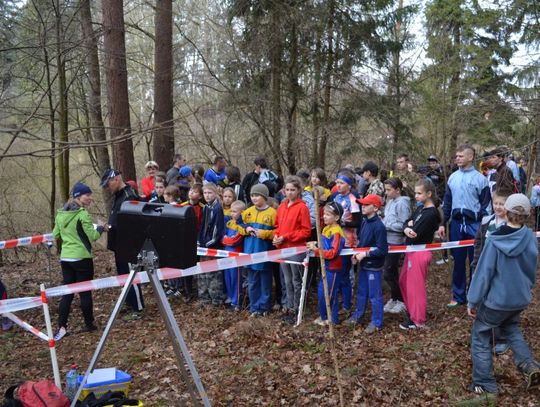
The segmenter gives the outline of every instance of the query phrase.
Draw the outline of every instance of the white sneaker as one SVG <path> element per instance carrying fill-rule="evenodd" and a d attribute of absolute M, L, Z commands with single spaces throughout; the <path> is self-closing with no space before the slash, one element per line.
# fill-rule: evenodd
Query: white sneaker
<path fill-rule="evenodd" d="M 57 332 L 54 337 L 54 341 L 60 341 L 65 335 L 66 337 L 67 332 L 65 328 L 66 327 L 61 327 Z"/>
<path fill-rule="evenodd" d="M 383 311 L 386 313 L 392 312 L 391 310 L 393 309 L 395 305 L 395 301 L 392 299 L 390 299 L 384 306 Z"/>
<path fill-rule="evenodd" d="M 437 261 L 436 262 L 437 265 L 443 265 L 448 263 L 448 259 L 443 258 Z"/>
<path fill-rule="evenodd" d="M 406 307 L 404 303 L 401 301 L 397 300 L 395 301 L 394 302 L 394 306 L 387 312 L 394 314 L 398 314 L 404 312 L 406 312 Z"/>
<path fill-rule="evenodd" d="M 319 317 L 313 321 L 313 323 L 321 326 L 325 326 L 328 325 L 328 320 L 323 320 L 321 319 L 323 318 Z"/>

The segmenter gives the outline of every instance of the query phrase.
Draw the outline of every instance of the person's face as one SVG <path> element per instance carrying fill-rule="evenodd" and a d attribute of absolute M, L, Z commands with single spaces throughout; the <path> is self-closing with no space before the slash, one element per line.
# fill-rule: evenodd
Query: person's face
<path fill-rule="evenodd" d="M 109 179 L 106 187 L 111 193 L 115 193 L 120 190 L 121 180 L 120 176 L 117 176 Z"/>
<path fill-rule="evenodd" d="M 185 165 L 187 161 L 186 160 L 186 159 L 182 157 L 182 158 L 177 159 L 176 162 L 176 163 L 179 168 Z"/>
<path fill-rule="evenodd" d="M 170 203 L 174 201 L 174 200 L 171 194 L 166 192 L 165 191 L 163 195 L 165 202 Z"/>
<path fill-rule="evenodd" d="M 371 174 L 371 172 L 369 171 L 364 171 L 362 174 L 362 178 L 367 181 L 369 181 Z"/>
<path fill-rule="evenodd" d="M 428 160 L 429 167 L 433 169 L 437 169 L 439 167 L 439 163 L 437 161 L 431 160 L 429 162 Z"/>
<path fill-rule="evenodd" d="M 210 189 L 204 189 L 203 192 L 204 198 L 207 203 L 209 203 L 215 200 L 217 196 L 216 192 Z"/>
<path fill-rule="evenodd" d="M 498 218 L 504 218 L 506 215 L 506 211 L 504 208 L 505 199 L 501 197 L 497 196 L 496 195 L 493 199 L 493 210 L 495 214 Z"/>
<path fill-rule="evenodd" d="M 294 186 L 293 184 L 289 183 L 288 182 L 285 186 L 285 194 L 286 198 L 290 201 L 294 201 L 298 199 L 300 193 L 299 189 Z"/>
<path fill-rule="evenodd" d="M 156 183 L 155 188 L 156 193 L 159 197 L 163 196 L 164 191 L 165 187 L 163 183 Z"/>
<path fill-rule="evenodd" d="M 259 165 L 255 165 L 254 168 L 254 172 L 258 174 L 260 174 L 260 173 L 262 169 L 263 168 Z"/>
<path fill-rule="evenodd" d="M 224 190 L 222 197 L 223 201 L 223 205 L 227 207 L 231 207 L 230 206 L 234 200 L 234 196 L 232 192 L 233 191 L 227 190 L 225 192 Z"/>
<path fill-rule="evenodd" d="M 218 170 L 220 171 L 226 168 L 227 164 L 226 160 L 222 159 L 223 160 L 218 161 L 217 166 Z"/>
<path fill-rule="evenodd" d="M 235 207 L 231 208 L 231 215 L 234 220 L 236 220 L 240 219 L 242 211 L 239 207 Z"/>
<path fill-rule="evenodd" d="M 155 176 L 156 171 L 157 173 L 158 168 L 153 166 L 151 166 L 146 168 L 146 172 L 147 176 L 151 176 L 151 177 Z"/>
<path fill-rule="evenodd" d="M 489 157 L 489 160 L 488 160 L 492 168 L 495 168 L 499 166 L 504 160 L 503 158 L 496 155 L 494 155 Z"/>
<path fill-rule="evenodd" d="M 312 186 L 316 186 L 321 184 L 321 182 L 319 178 L 316 174 L 317 173 L 312 173 L 311 176 L 311 184 Z"/>
<path fill-rule="evenodd" d="M 393 188 L 391 185 L 385 184 L 384 183 L 385 193 L 386 197 L 389 199 L 394 199 L 400 196 L 401 195 L 401 191 L 397 188 Z"/>
<path fill-rule="evenodd" d="M 198 203 L 201 199 L 201 195 L 199 191 L 198 190 L 190 189 L 188 193 L 189 200 L 195 203 Z"/>
<path fill-rule="evenodd" d="M 401 157 L 396 160 L 396 166 L 399 171 L 406 171 L 408 167 L 408 161 L 403 157 Z"/>
<path fill-rule="evenodd" d="M 93 201 L 92 194 L 90 193 L 86 194 L 84 194 L 80 196 L 77 198 L 81 206 L 85 208 L 89 207 Z"/>
<path fill-rule="evenodd" d="M 346 182 L 340 179 L 337 179 L 336 181 L 336 185 L 338 193 L 343 194 L 349 193 L 351 189 L 351 186 Z"/>
<path fill-rule="evenodd" d="M 338 222 L 339 220 L 339 216 L 332 211 L 328 209 L 325 208 L 323 212 L 323 220 L 325 225 L 330 225 Z"/>
<path fill-rule="evenodd" d="M 378 208 L 378 207 L 372 204 L 367 204 L 369 205 L 363 204 L 362 207 L 362 213 L 363 215 L 368 217 L 371 216 L 377 212 Z"/>
<path fill-rule="evenodd" d="M 465 149 L 465 150 L 457 152 L 456 153 L 456 158 L 455 160 L 458 167 L 462 168 L 470 166 L 473 160 L 473 153 L 470 149 Z"/>
<path fill-rule="evenodd" d="M 251 194 L 250 197 L 252 202 L 255 206 L 260 208 L 261 207 L 265 206 L 266 202 L 266 201 L 262 195 L 256 194 Z"/>
<path fill-rule="evenodd" d="M 417 202 L 424 203 L 429 199 L 431 198 L 431 192 L 426 192 L 423 186 L 419 185 L 421 186 L 415 186 L 415 199 Z"/>

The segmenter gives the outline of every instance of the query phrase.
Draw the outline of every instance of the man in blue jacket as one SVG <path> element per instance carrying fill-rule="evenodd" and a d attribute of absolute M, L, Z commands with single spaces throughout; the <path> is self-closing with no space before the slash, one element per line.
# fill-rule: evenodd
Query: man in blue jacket
<path fill-rule="evenodd" d="M 458 169 L 449 178 L 444 198 L 443 207 L 445 222 L 450 221 L 450 241 L 474 239 L 483 217 L 487 215 L 491 200 L 491 196 L 487 179 L 475 169 L 473 164 L 475 153 L 474 147 L 468 145 L 461 145 L 456 152 L 456 162 Z M 466 264 L 468 258 L 470 264 L 475 256 L 473 246 L 451 249 L 454 260 L 452 287 L 453 299 L 449 302 L 448 307 L 453 308 L 466 302 L 467 277 Z M 444 237 L 445 227 L 440 225 L 439 230 L 440 237 Z"/>
<path fill-rule="evenodd" d="M 471 351 L 473 366 L 473 382 L 470 389 L 476 393 L 497 393 L 497 386 L 493 373 L 491 344 L 492 330 L 498 328 L 507 340 L 513 353 L 515 363 L 527 380 L 527 389 L 540 386 L 540 365 L 534 358 L 524 338 L 519 325 L 520 315 L 532 300 L 532 289 L 535 283 L 537 269 L 538 245 L 533 232 L 523 224 L 529 215 L 531 207 L 530 202 L 524 194 L 512 194 L 505 203 L 507 214 L 507 224 L 502 226 L 488 237 L 474 273 L 467 297 L 469 315 L 475 319 L 471 335 Z"/>

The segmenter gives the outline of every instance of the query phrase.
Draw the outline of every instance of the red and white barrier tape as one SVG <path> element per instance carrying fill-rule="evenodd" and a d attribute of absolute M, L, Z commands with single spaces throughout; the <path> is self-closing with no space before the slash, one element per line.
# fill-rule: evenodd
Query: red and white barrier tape
<path fill-rule="evenodd" d="M 223 258 L 201 262 L 194 266 L 186 269 L 162 268 L 157 270 L 158 276 L 160 280 L 190 276 L 222 270 L 273 261 L 294 256 L 298 254 L 305 253 L 307 249 L 304 247 L 294 247 L 290 248 L 282 249 L 250 254 L 246 254 L 235 257 Z M 119 287 L 124 285 L 127 279 L 128 275 L 120 275 L 54 287 L 47 289 L 46 292 L 47 297 L 53 297 L 106 288 Z M 42 302 L 40 297 L 26 297 L 22 298 L 9 299 L 0 301 L 0 314 L 3 314 L 41 306 Z M 149 282 L 146 272 L 139 272 L 133 282 L 137 284 Z"/>
<path fill-rule="evenodd" d="M 18 238 L 4 241 L 0 241 L 0 249 L 8 249 L 17 247 L 21 246 L 25 246 L 38 244 L 50 242 L 53 242 L 54 239 L 52 233 L 40 235 Z"/>
<path fill-rule="evenodd" d="M 49 341 L 49 337 L 45 334 L 36 328 L 32 326 L 15 315 L 11 313 L 7 312 L 8 313 L 4 313 L 4 316 L 8 318 L 16 324 L 25 330 L 31 333 L 41 339 L 47 342 Z"/>

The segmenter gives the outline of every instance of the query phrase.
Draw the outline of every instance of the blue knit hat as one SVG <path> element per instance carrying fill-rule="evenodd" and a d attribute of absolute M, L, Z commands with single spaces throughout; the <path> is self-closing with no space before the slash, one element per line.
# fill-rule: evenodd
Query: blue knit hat
<path fill-rule="evenodd" d="M 184 178 L 185 178 L 192 174 L 192 168 L 186 165 L 187 166 L 182 166 L 179 170 L 179 175 Z"/>
<path fill-rule="evenodd" d="M 72 192 L 72 196 L 73 198 L 77 198 L 81 196 L 81 195 L 88 194 L 92 193 L 92 190 L 85 184 L 81 182 L 77 182 L 74 186 Z"/>

